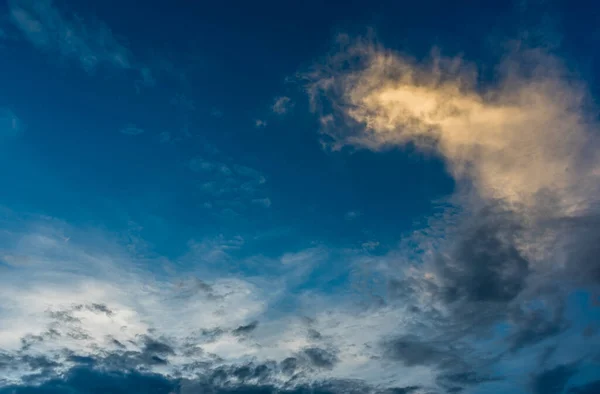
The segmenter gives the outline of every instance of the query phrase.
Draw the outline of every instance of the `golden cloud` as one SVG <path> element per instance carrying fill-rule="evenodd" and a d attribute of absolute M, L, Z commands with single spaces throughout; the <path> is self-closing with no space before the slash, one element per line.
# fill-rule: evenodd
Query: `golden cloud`
<path fill-rule="evenodd" d="M 314 108 L 321 111 L 323 130 L 333 141 L 330 146 L 337 149 L 347 145 L 375 150 L 412 143 L 421 150 L 431 150 L 443 158 L 452 176 L 459 181 L 468 181 L 484 199 L 501 199 L 508 203 L 532 206 L 541 194 L 548 192 L 557 198 L 565 212 L 583 208 L 592 193 L 589 187 L 597 185 L 600 165 L 596 151 L 597 140 L 594 136 L 596 125 L 589 121 L 588 97 L 582 84 L 574 82 L 556 58 L 537 50 L 512 51 L 498 67 L 498 79 L 484 87 L 478 84 L 474 65 L 455 58 L 445 58 L 434 52 L 428 61 L 420 63 L 370 42 L 359 41 L 342 48 L 306 75 L 310 82 L 308 88 Z"/>

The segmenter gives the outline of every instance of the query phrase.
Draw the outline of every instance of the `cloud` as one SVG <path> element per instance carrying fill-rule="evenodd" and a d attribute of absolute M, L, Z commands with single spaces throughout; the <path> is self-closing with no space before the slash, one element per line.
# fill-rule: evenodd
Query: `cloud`
<path fill-rule="evenodd" d="M 268 198 L 262 198 L 258 199 L 253 199 L 252 202 L 254 204 L 261 206 L 265 208 L 269 208 L 271 205 L 271 200 Z"/>
<path fill-rule="evenodd" d="M 429 62 L 418 62 L 366 40 L 358 40 L 353 43 L 346 43 L 325 62 L 304 75 L 313 107 L 320 112 L 324 131 L 334 149 L 350 146 L 375 150 L 411 144 L 424 151 L 433 152 L 443 158 L 450 172 L 457 181 L 470 182 L 481 197 L 532 206 L 543 193 L 550 192 L 559 200 L 560 208 L 566 212 L 586 207 L 582 200 L 598 191 L 590 185 L 597 184 L 600 168 L 595 131 L 597 127 L 585 107 L 588 103 L 585 89 L 570 78 L 557 59 L 539 50 L 514 50 L 499 66 L 499 81 L 484 87 L 476 86 L 476 67 L 456 58 L 445 58 L 433 51 Z"/>
<path fill-rule="evenodd" d="M 374 361 L 379 351 L 368 344 L 396 331 L 403 314 L 398 310 L 364 310 L 348 302 L 312 290 L 296 295 L 299 309 L 276 306 L 290 291 L 311 279 L 310 270 L 330 266 L 326 262 L 331 253 L 321 248 L 284 254 L 282 258 L 272 260 L 260 255 L 240 258 L 247 241 L 242 238 L 219 237 L 190 243 L 188 253 L 173 263 L 162 257 L 149 257 L 98 232 L 72 228 L 53 219 L 42 219 L 29 225 L 9 226 L 0 236 L 0 296 L 9 306 L 0 310 L 0 362 L 10 366 L 3 371 L 0 387 L 22 389 L 33 382 L 46 388 L 79 384 L 71 380 L 72 374 L 101 374 L 110 386 L 131 377 L 156 379 L 178 385 L 187 378 L 190 385 L 207 384 L 211 387 L 257 387 L 262 384 L 280 389 L 310 384 L 340 385 L 339 378 L 356 377 L 355 388 L 386 382 L 401 387 L 434 382 L 420 373 L 397 376 L 397 367 Z M 15 264 L 4 256 L 26 256 L 27 264 Z M 255 265 L 262 275 L 242 275 L 236 266 L 252 273 Z M 199 375 L 218 380 L 197 381 Z M 66 243 L 64 234 L 77 234 Z M 179 269 L 174 271 L 167 268 L 176 264 Z M 239 272 L 231 278 L 232 268 Z"/>
<path fill-rule="evenodd" d="M 302 351 L 302 355 L 307 357 L 308 361 L 313 365 L 318 368 L 328 369 L 332 369 L 339 360 L 337 358 L 334 354 L 326 350 L 318 348 L 307 348 Z"/>
<path fill-rule="evenodd" d="M 419 61 L 385 48 L 373 41 L 341 37 L 339 47 L 304 74 L 311 104 L 321 121 L 324 145 L 334 150 L 351 148 L 377 151 L 410 145 L 424 153 L 440 156 L 457 185 L 454 193 L 444 200 L 440 213 L 427 219 L 427 227 L 419 228 L 384 258 L 375 260 L 373 271 L 381 273 L 387 286 L 384 302 L 390 305 L 408 305 L 406 313 L 421 327 L 411 337 L 398 333 L 382 341 L 383 358 L 409 366 L 428 366 L 438 371 L 438 384 L 450 391 L 459 391 L 474 383 L 450 381 L 442 376 L 487 372 L 481 365 L 495 365 L 494 371 L 510 370 L 512 361 L 517 364 L 531 362 L 533 372 L 548 345 L 561 347 L 564 361 L 571 352 L 558 342 L 574 333 L 566 301 L 569 295 L 584 288 L 591 292 L 600 281 L 600 268 L 592 256 L 598 252 L 597 226 L 600 165 L 598 153 L 598 128 L 586 87 L 562 66 L 560 60 L 541 50 L 521 46 L 509 50 L 497 68 L 497 77 L 483 84 L 477 76 L 476 66 L 460 59 L 444 57 L 434 50 L 428 60 Z M 478 385 L 502 385 L 501 381 L 476 380 Z M 493 345 L 482 338 L 493 338 Z M 443 372 L 450 365 L 452 373 Z"/>
<path fill-rule="evenodd" d="M 170 100 L 170 103 L 181 111 L 185 113 L 186 112 L 192 112 L 196 111 L 196 103 L 191 99 L 184 94 L 178 93 Z"/>
<path fill-rule="evenodd" d="M 17 136 L 23 132 L 24 127 L 20 119 L 16 116 L 14 112 L 9 109 L 5 108 L 0 108 L 0 138 L 11 138 Z"/>
<path fill-rule="evenodd" d="M 43 52 L 60 55 L 64 59 L 75 62 L 87 72 L 92 74 L 99 68 L 109 68 L 123 70 L 132 70 L 139 74 L 139 79 L 135 86 L 155 86 L 155 81 L 151 69 L 137 61 L 127 46 L 120 41 L 106 24 L 97 20 L 86 20 L 75 14 L 66 12 L 55 5 L 52 0 L 9 0 L 9 7 L 10 19 L 32 45 Z"/>
<path fill-rule="evenodd" d="M 361 213 L 358 211 L 348 211 L 344 216 L 345 219 L 349 221 L 355 220 L 356 219 L 360 217 Z"/>
<path fill-rule="evenodd" d="M 164 131 L 159 134 L 159 142 L 162 143 L 168 143 L 172 141 L 172 138 L 171 133 Z"/>
<path fill-rule="evenodd" d="M 270 198 L 264 196 L 265 190 L 266 177 L 258 170 L 234 162 L 229 158 L 224 157 L 217 151 L 213 151 L 191 158 L 188 164 L 189 168 L 198 175 L 199 187 L 200 192 L 207 197 L 213 199 L 209 204 L 213 207 L 221 208 L 220 213 L 235 216 L 247 209 L 250 205 L 254 205 L 268 208 L 272 205 Z"/>
<path fill-rule="evenodd" d="M 222 118 L 224 115 L 223 111 L 217 108 L 212 108 L 210 113 L 211 115 L 212 116 L 216 118 Z"/>
<path fill-rule="evenodd" d="M 144 131 L 144 130 L 133 125 L 128 125 L 121 129 L 120 132 L 123 134 L 133 136 L 139 135 L 145 132 Z"/>
<path fill-rule="evenodd" d="M 274 103 L 271 108 L 274 113 L 279 115 L 283 115 L 287 113 L 293 108 L 294 104 L 290 98 L 286 96 L 281 96 L 276 98 Z"/>
<path fill-rule="evenodd" d="M 75 392 L 95 392 L 99 389 L 118 394 L 132 394 L 152 392 L 158 394 L 192 394 L 196 393 L 229 394 L 239 393 L 252 394 L 278 393 L 285 394 L 309 393 L 314 394 L 360 394 L 364 393 L 381 394 L 397 394 L 422 393 L 417 386 L 381 390 L 356 380 L 333 379 L 302 384 L 284 386 L 272 383 L 269 378 L 280 369 L 277 364 L 250 364 L 229 368 L 223 367 L 217 368 L 210 373 L 191 379 L 179 379 L 146 372 L 130 371 L 108 371 L 91 367 L 83 364 L 72 368 L 62 377 L 53 379 L 38 385 L 9 386 L 0 389 L 0 394 L 42 394 L 46 393 L 63 394 Z"/>
<path fill-rule="evenodd" d="M 448 354 L 436 348 L 431 343 L 425 343 L 414 337 L 407 337 L 396 338 L 392 340 L 386 341 L 383 345 L 385 349 L 384 355 L 392 360 L 401 361 L 404 365 L 409 366 L 435 364 L 439 364 L 448 358 Z"/>
<path fill-rule="evenodd" d="M 281 256 L 280 260 L 283 265 L 294 265 L 317 264 L 327 259 L 328 255 L 328 249 L 321 247 L 312 247 L 314 248 L 305 249 L 301 251 L 292 253 L 286 253 Z"/>
<path fill-rule="evenodd" d="M 250 323 L 249 324 L 240 326 L 234 330 L 233 329 L 233 334 L 237 336 L 244 335 L 246 335 L 250 333 L 256 329 L 258 325 L 258 321 L 254 321 Z"/>
<path fill-rule="evenodd" d="M 256 128 L 262 128 L 266 127 L 268 123 L 264 120 L 258 119 L 256 119 L 254 123 Z"/>
<path fill-rule="evenodd" d="M 128 49 L 117 41 L 108 27 L 98 21 L 94 27 L 86 26 L 82 20 L 76 17 L 68 18 L 49 0 L 36 1 L 22 0 L 10 0 L 10 14 L 13 22 L 33 45 L 45 51 L 58 52 L 64 57 L 76 59 L 86 71 L 92 71 L 99 65 L 105 64 L 114 67 L 127 69 L 132 67 L 131 55 Z"/>
<path fill-rule="evenodd" d="M 600 388 L 600 380 L 597 380 L 578 387 L 571 388 L 568 392 L 570 394 L 593 394 L 599 392 Z"/>
<path fill-rule="evenodd" d="M 24 386 L 9 386 L 5 388 L 0 388 L 0 393 L 52 393 L 85 392 L 96 391 L 100 388 L 106 392 L 117 393 L 142 393 L 150 391 L 157 393 L 161 393 L 168 394 L 173 392 L 177 387 L 176 383 L 156 374 L 143 373 L 137 372 L 125 372 L 115 371 L 105 372 L 83 367 L 77 367 L 70 370 L 61 378 L 55 378 L 44 383 L 38 386 L 34 385 L 30 387 Z"/>
<path fill-rule="evenodd" d="M 534 377 L 532 384 L 532 394 L 558 394 L 563 393 L 564 389 L 568 382 L 578 371 L 577 365 L 559 365 L 559 366 L 543 372 Z"/>

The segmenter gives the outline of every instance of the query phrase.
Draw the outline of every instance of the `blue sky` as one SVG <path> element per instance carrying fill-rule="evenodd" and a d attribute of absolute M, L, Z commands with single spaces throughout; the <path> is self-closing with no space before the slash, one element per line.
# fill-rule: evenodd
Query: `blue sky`
<path fill-rule="evenodd" d="M 599 207 L 600 173 L 598 108 L 598 8 L 590 2 L 425 2 L 410 4 L 389 1 L 216 3 L 190 2 L 90 2 L 35 0 L 10 0 L 0 5 L 0 252 L 0 393 L 415 393 L 476 393 L 591 394 L 600 391 Z"/>

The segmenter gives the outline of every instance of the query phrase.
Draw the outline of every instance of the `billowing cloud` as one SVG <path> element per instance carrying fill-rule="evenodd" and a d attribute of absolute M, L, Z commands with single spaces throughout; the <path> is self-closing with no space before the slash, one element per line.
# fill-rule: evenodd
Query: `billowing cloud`
<path fill-rule="evenodd" d="M 585 85 L 569 74 L 558 59 L 541 50 L 520 47 L 509 51 L 498 66 L 495 80 L 480 83 L 475 66 L 457 58 L 445 58 L 434 51 L 427 61 L 417 61 L 367 40 L 352 41 L 342 36 L 340 47 L 304 75 L 313 110 L 320 116 L 325 145 L 335 150 L 346 147 L 376 151 L 410 145 L 423 152 L 439 156 L 456 182 L 456 190 L 441 214 L 428 220 L 428 227 L 414 232 L 376 268 L 385 274 L 388 303 L 411 305 L 410 315 L 428 328 L 412 336 L 398 334 L 383 341 L 384 357 L 403 365 L 434 365 L 440 373 L 439 384 L 450 390 L 459 390 L 458 383 L 441 379 L 448 364 L 455 374 L 472 374 L 473 359 L 463 354 L 488 354 L 482 364 L 507 366 L 514 360 L 536 354 L 541 360 L 540 349 L 573 332 L 566 299 L 576 290 L 594 291 L 599 282 L 599 266 L 592 256 L 598 249 L 597 225 L 600 166 L 598 151 L 598 128 Z M 554 366 L 574 361 L 573 354 L 563 350 L 562 358 L 553 358 Z M 552 385 L 536 369 L 537 387 Z M 495 338 L 496 346 L 485 344 L 481 337 Z"/>
<path fill-rule="evenodd" d="M 514 50 L 498 68 L 499 80 L 483 87 L 477 86 L 474 66 L 455 58 L 445 58 L 434 52 L 429 61 L 421 63 L 370 42 L 358 41 L 333 54 L 322 64 L 306 75 L 310 82 L 308 87 L 314 107 L 321 110 L 323 130 L 330 138 L 332 148 L 348 145 L 377 150 L 411 143 L 425 151 L 434 152 L 444 159 L 450 172 L 457 180 L 471 182 L 482 198 L 506 200 L 510 203 L 532 205 L 547 191 L 557 198 L 562 209 L 569 211 L 585 208 L 585 198 L 596 193 L 600 168 L 597 137 L 592 132 L 597 128 L 586 109 L 586 91 L 571 79 L 555 58 L 536 50 Z"/>

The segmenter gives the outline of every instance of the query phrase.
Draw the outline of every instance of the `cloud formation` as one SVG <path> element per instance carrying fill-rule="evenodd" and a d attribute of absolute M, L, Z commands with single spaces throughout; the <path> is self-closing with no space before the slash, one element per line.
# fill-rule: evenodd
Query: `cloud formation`
<path fill-rule="evenodd" d="M 481 82 L 474 65 L 460 59 L 444 57 L 434 50 L 428 60 L 419 61 L 385 48 L 372 40 L 352 40 L 342 36 L 333 52 L 303 75 L 314 111 L 320 116 L 325 145 L 335 150 L 347 147 L 377 151 L 410 145 L 425 153 L 440 156 L 457 186 L 440 215 L 428 219 L 428 227 L 415 232 L 387 257 L 380 267 L 387 281 L 387 302 L 411 305 L 410 315 L 428 328 L 412 337 L 398 335 L 383 341 L 386 359 L 408 365 L 435 365 L 440 374 L 438 383 L 450 390 L 458 389 L 457 382 L 448 382 L 440 378 L 449 364 L 455 374 L 471 374 L 475 358 L 463 354 L 487 354 L 478 365 L 507 365 L 509 360 L 537 353 L 542 345 L 550 346 L 573 329 L 567 311 L 568 296 L 576 291 L 595 291 L 600 279 L 598 264 L 592 256 L 598 249 L 597 225 L 600 166 L 598 151 L 598 127 L 585 85 L 568 72 L 558 59 L 547 52 L 522 45 L 512 48 L 498 64 L 494 80 Z M 552 356 L 555 367 L 575 359 L 563 353 L 561 357 Z M 485 345 L 484 337 L 495 338 L 496 346 Z M 554 384 L 540 380 L 536 385 Z M 594 350 L 584 351 L 591 358 Z M 448 350 L 447 343 L 456 345 Z"/>
<path fill-rule="evenodd" d="M 372 341 L 394 333 L 403 313 L 398 309 L 367 310 L 312 292 L 298 299 L 305 312 L 285 309 L 274 315 L 277 304 L 290 288 L 304 282 L 299 272 L 305 277 L 331 254 L 319 248 L 285 254 L 273 261 L 259 255 L 238 262 L 234 256 L 244 245 L 243 238 L 207 240 L 191 245 L 189 254 L 182 257 L 182 264 L 162 258 L 152 259 L 136 254 L 126 245 L 120 245 L 100 234 L 72 228 L 49 218 L 22 227 L 19 231 L 4 232 L 0 240 L 0 297 L 6 301 L 0 324 L 0 386 L 19 390 L 31 384 L 49 388 L 78 376 L 102 377 L 109 385 L 142 378 L 175 386 L 206 384 L 216 389 L 269 386 L 271 390 L 290 390 L 307 385 L 331 384 L 337 387 L 349 376 L 357 378 L 352 387 L 370 387 L 374 384 L 409 386 L 431 382 L 429 365 L 408 376 L 396 374 L 397 367 L 374 361 L 379 351 Z M 273 265 L 264 277 L 247 276 L 225 277 L 220 271 L 229 272 L 231 262 L 247 268 L 256 263 L 262 268 Z M 181 267 L 177 272 L 167 269 L 175 264 Z M 198 379 L 199 375 L 210 378 L 208 382 Z M 369 338 L 361 334 L 369 330 Z"/>
<path fill-rule="evenodd" d="M 106 67 L 124 70 L 133 70 L 139 73 L 140 78 L 139 83 L 148 86 L 152 86 L 154 82 L 150 69 L 137 63 L 128 47 L 118 40 L 109 27 L 100 21 L 83 20 L 80 16 L 67 13 L 60 9 L 50 0 L 9 0 L 10 19 L 30 43 L 40 50 L 49 53 L 57 54 L 66 59 L 77 62 L 87 73 L 95 72 L 99 67 Z"/>
<path fill-rule="evenodd" d="M 276 98 L 274 103 L 271 108 L 273 112 L 279 115 L 283 115 L 287 113 L 293 108 L 294 104 L 290 98 L 286 96 L 281 96 Z"/>
<path fill-rule="evenodd" d="M 457 58 L 446 58 L 434 52 L 427 62 L 419 62 L 382 47 L 372 41 L 360 41 L 342 44 L 342 48 L 305 75 L 309 80 L 308 90 L 314 107 L 321 110 L 323 131 L 331 140 L 331 145 L 335 150 L 347 145 L 375 150 L 411 144 L 424 151 L 433 152 L 443 158 L 455 180 L 471 182 L 482 198 L 506 200 L 511 203 L 531 205 L 547 191 L 557 198 L 564 212 L 586 208 L 586 198 L 598 191 L 590 188 L 598 184 L 600 163 L 597 151 L 598 141 L 593 131 L 598 129 L 586 108 L 586 93 L 583 87 L 573 82 L 557 59 L 539 50 L 518 49 L 508 55 L 498 67 L 499 80 L 484 87 L 476 86 L 475 67 Z"/>

